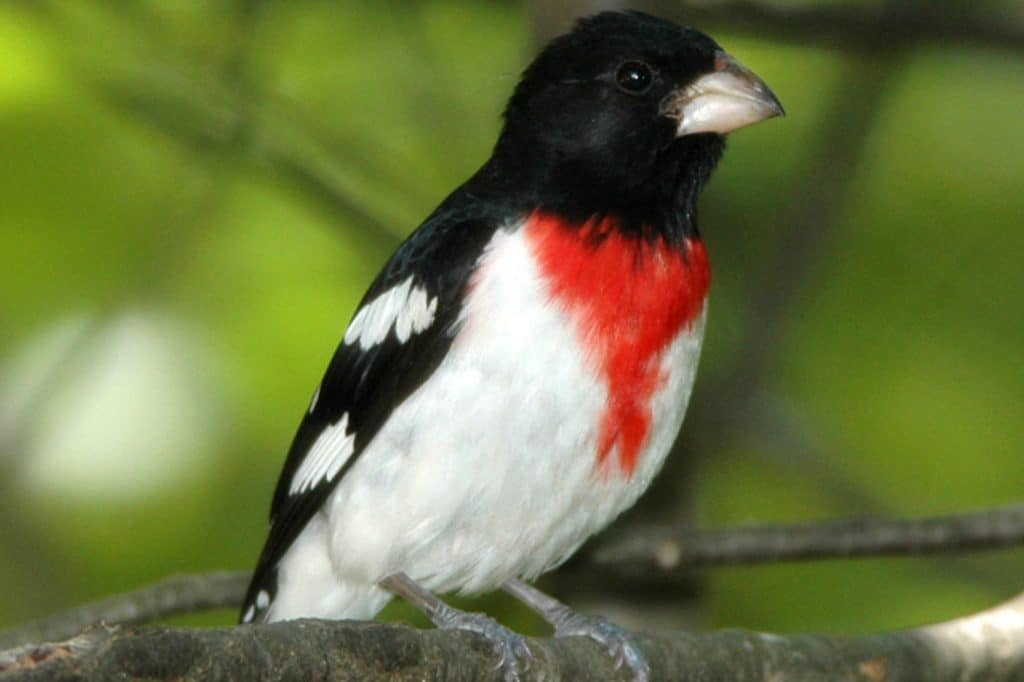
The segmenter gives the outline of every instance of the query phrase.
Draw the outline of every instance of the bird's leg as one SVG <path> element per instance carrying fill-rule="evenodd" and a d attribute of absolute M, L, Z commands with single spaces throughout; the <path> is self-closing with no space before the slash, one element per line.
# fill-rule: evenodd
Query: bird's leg
<path fill-rule="evenodd" d="M 634 671 L 636 682 L 646 682 L 649 678 L 649 667 L 643 654 L 630 633 L 606 619 L 588 616 L 575 612 L 567 605 L 516 578 L 504 584 L 503 589 L 527 605 L 554 627 L 556 637 L 584 636 L 599 642 L 615 659 L 617 669 L 624 662 Z"/>
<path fill-rule="evenodd" d="M 532 653 L 523 637 L 513 632 L 485 614 L 461 611 L 450 606 L 429 591 L 425 589 L 403 572 L 399 572 L 385 578 L 378 583 L 381 587 L 403 598 L 422 612 L 439 628 L 464 630 L 480 634 L 490 640 L 502 658 L 498 665 L 503 671 L 505 678 L 511 682 L 520 680 L 520 659 L 532 659 Z"/>

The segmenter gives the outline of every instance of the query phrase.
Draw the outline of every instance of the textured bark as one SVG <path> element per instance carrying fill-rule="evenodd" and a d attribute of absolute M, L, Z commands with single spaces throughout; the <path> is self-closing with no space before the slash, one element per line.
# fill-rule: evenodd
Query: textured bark
<path fill-rule="evenodd" d="M 497 656 L 486 640 L 471 633 L 415 629 L 400 625 L 302 620 L 274 624 L 211 629 L 96 626 L 68 642 L 26 646 L 0 653 L 0 682 L 87 680 L 259 680 L 263 679 L 400 680 L 500 680 Z M 876 682 L 919 681 L 995 682 L 1024 679 L 1024 598 L 1024 594 L 1006 604 L 970 617 L 914 630 L 855 637 L 812 635 L 781 636 L 735 630 L 696 634 L 686 633 L 638 638 L 650 662 L 653 680 L 814 680 Z M 532 658 L 524 667 L 526 679 L 630 679 L 629 669 L 615 669 L 613 660 L 591 641 L 577 638 L 565 640 L 531 639 Z"/>

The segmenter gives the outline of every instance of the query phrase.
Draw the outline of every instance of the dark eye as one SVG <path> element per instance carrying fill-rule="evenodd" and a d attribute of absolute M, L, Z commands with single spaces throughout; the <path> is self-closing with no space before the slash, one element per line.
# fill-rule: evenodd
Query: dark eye
<path fill-rule="evenodd" d="M 650 88 L 654 80 L 653 70 L 647 64 L 637 61 L 627 61 L 620 66 L 616 73 L 616 83 L 621 90 L 631 95 L 641 95 L 646 93 Z"/>

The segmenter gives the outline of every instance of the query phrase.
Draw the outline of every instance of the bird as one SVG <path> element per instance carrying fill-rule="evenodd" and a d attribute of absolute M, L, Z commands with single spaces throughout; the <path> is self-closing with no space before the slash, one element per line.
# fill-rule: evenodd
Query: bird
<path fill-rule="evenodd" d="M 528 583 L 560 564 L 637 500 L 661 467 L 681 428 L 700 357 L 711 277 L 709 258 L 697 226 L 697 198 L 723 154 L 727 133 L 785 113 L 769 87 L 707 35 L 646 13 L 613 11 L 586 16 L 544 47 L 524 71 L 503 112 L 503 126 L 490 156 L 472 176 L 452 192 L 394 252 L 361 299 L 301 420 L 272 498 L 269 532 L 241 609 L 242 624 L 301 618 L 372 619 L 396 594 L 423 610 L 437 626 L 476 631 L 493 641 L 509 679 L 516 679 L 530 650 L 522 638 L 486 616 L 454 610 L 435 595 L 454 592 L 477 594 L 504 588 L 554 624 L 556 636 L 583 635 L 597 640 L 645 680 L 650 669 L 630 634 L 604 619 L 583 616 Z"/>

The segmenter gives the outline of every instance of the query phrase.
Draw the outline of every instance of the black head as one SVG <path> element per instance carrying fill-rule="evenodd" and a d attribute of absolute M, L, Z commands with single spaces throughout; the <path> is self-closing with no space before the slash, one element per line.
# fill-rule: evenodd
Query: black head
<path fill-rule="evenodd" d="M 783 112 L 777 100 L 758 78 L 738 64 L 707 35 L 639 12 L 605 12 L 579 21 L 571 32 L 553 40 L 527 68 L 505 111 L 505 126 L 495 150 L 494 162 L 501 165 L 503 174 L 515 176 L 519 187 L 529 187 L 531 204 L 583 220 L 596 213 L 614 213 L 627 220 L 635 215 L 642 223 L 661 218 L 663 213 L 685 214 L 722 153 L 727 132 Z"/>

